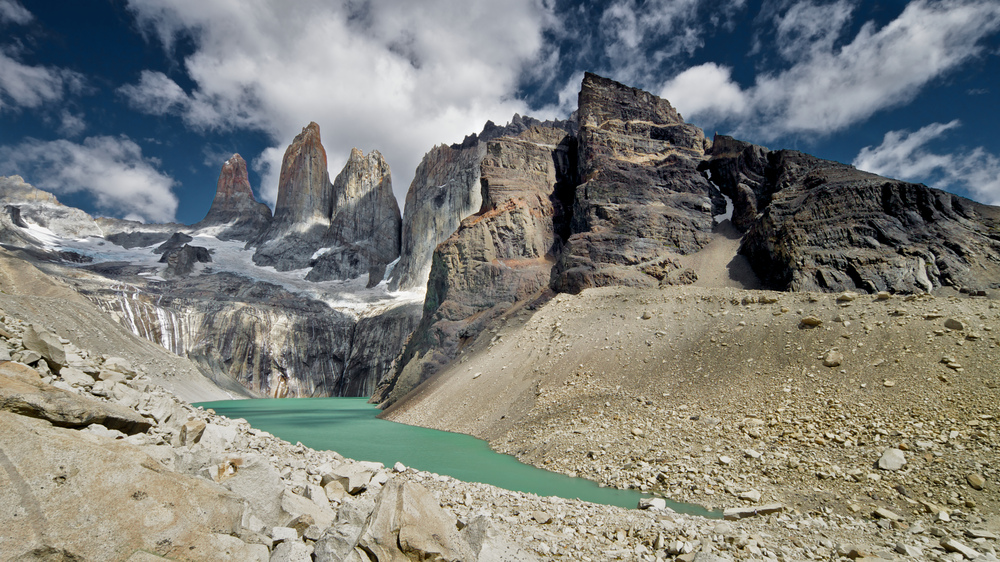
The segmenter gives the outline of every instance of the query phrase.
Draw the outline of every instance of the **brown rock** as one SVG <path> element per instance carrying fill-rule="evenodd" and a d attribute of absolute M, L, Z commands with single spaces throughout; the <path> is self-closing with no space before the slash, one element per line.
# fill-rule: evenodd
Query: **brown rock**
<path fill-rule="evenodd" d="M 985 485 L 985 479 L 982 475 L 978 474 L 969 474 L 967 477 L 967 482 L 973 489 L 978 490 L 982 490 Z"/>

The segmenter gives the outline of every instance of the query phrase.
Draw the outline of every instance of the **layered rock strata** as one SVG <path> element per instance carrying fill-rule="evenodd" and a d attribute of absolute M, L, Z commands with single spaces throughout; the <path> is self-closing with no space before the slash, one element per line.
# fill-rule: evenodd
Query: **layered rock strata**
<path fill-rule="evenodd" d="M 579 99 L 579 175 L 582 183 L 577 187 L 572 222 L 572 233 L 560 258 L 552 287 L 561 292 L 577 292 L 587 287 L 617 285 L 656 287 L 666 280 L 684 282 L 691 277 L 670 277 L 670 272 L 679 268 L 671 256 L 696 252 L 712 239 L 713 203 L 724 205 L 721 197 L 697 168 L 705 156 L 705 149 L 709 146 L 700 129 L 685 123 L 668 102 L 646 92 L 588 73 L 584 79 Z"/>
<path fill-rule="evenodd" d="M 711 159 L 707 165 L 713 180 L 734 201 L 734 223 L 746 230 L 740 252 L 749 259 L 755 271 L 770 289 L 798 291 L 845 291 L 920 293 L 948 286 L 969 291 L 979 291 L 1000 286 L 1000 210 L 927 186 L 894 180 L 861 171 L 847 165 L 788 150 L 773 151 L 720 136 L 713 147 Z"/>
<path fill-rule="evenodd" d="M 194 226 L 195 229 L 219 227 L 217 237 L 222 240 L 250 240 L 268 227 L 272 217 L 270 209 L 255 199 L 248 177 L 246 162 L 239 154 L 235 154 L 223 164 L 218 181 L 216 193 L 209 211 L 205 218 Z"/>
<path fill-rule="evenodd" d="M 84 284 L 78 289 L 135 333 L 192 360 L 205 371 L 226 377 L 263 396 L 276 397 L 332 396 L 369 396 L 420 319 L 420 306 L 414 302 L 370 311 L 359 317 L 333 310 L 325 303 L 290 292 L 278 286 L 227 273 L 219 273 L 208 276 L 170 279 L 169 283 L 144 289 L 125 285 Z"/>
<path fill-rule="evenodd" d="M 515 138 L 505 137 L 489 141 L 481 167 L 483 203 L 478 213 L 463 220 L 457 231 L 435 250 L 422 321 L 402 354 L 400 376 L 379 396 L 395 400 L 455 356 L 462 343 L 477 334 L 493 319 L 518 303 L 536 296 L 548 287 L 555 258 L 561 248 L 575 176 L 576 141 L 563 130 L 547 128 L 533 128 Z"/>
<path fill-rule="evenodd" d="M 391 290 L 421 289 L 426 287 L 435 248 L 453 234 L 463 219 L 478 211 L 482 204 L 481 164 L 486 155 L 487 142 L 494 139 L 516 136 L 534 127 L 560 129 L 573 136 L 577 128 L 574 116 L 564 121 L 542 121 L 526 116 L 515 114 L 510 123 L 500 126 L 488 121 L 481 132 L 466 136 L 462 143 L 437 146 L 427 153 L 419 164 L 407 193 L 404 209 L 401 246 L 399 262 L 393 268 L 389 286 Z"/>

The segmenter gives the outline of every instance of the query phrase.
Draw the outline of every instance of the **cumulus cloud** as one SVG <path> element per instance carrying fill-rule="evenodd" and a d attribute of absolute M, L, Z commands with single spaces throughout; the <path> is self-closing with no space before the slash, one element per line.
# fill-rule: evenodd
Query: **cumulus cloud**
<path fill-rule="evenodd" d="M 962 125 L 957 119 L 947 123 L 933 123 L 914 132 L 904 131 L 891 131 L 887 133 L 878 147 L 864 146 L 852 163 L 857 168 L 881 175 L 909 181 L 921 182 L 935 187 L 968 193 L 973 198 L 988 204 L 1000 205 L 1000 158 L 980 147 L 968 151 L 948 153 L 936 153 L 927 145 L 941 138 L 948 132 Z"/>
<path fill-rule="evenodd" d="M 747 98 L 743 91 L 731 79 L 731 69 L 712 63 L 707 63 L 686 70 L 678 75 L 663 87 L 659 95 L 668 100 L 686 116 L 696 115 L 705 120 L 716 120 L 723 117 L 744 115 L 747 110 Z"/>
<path fill-rule="evenodd" d="M 710 124 L 727 118 L 737 123 L 735 134 L 752 134 L 762 140 L 788 134 L 829 134 L 868 118 L 878 111 L 909 102 L 927 85 L 983 52 L 983 39 L 1000 30 L 1000 4 L 986 0 L 951 0 L 938 2 L 916 1 L 909 4 L 897 18 L 881 28 L 870 22 L 865 23 L 853 38 L 842 38 L 842 31 L 850 17 L 850 5 L 844 1 L 822 7 L 809 2 L 799 3 L 777 21 L 780 52 L 792 60 L 790 66 L 778 72 L 758 75 L 753 85 L 745 88 L 730 79 L 720 82 L 726 70 L 710 64 L 690 69 L 665 83 L 661 91 L 674 92 L 698 78 L 706 80 L 702 87 L 723 90 L 707 99 L 687 99 L 675 104 L 686 116 L 706 119 Z M 829 30 L 822 27 L 822 18 L 828 18 L 831 24 Z"/>
<path fill-rule="evenodd" d="M 396 194 L 403 194 L 423 153 L 435 144 L 458 141 L 488 120 L 505 121 L 516 112 L 526 113 L 527 106 L 515 96 L 523 69 L 552 55 L 543 48 L 543 30 L 551 21 L 553 6 L 534 0 L 522 0 L 500 3 L 460 3 L 447 0 L 346 2 L 261 0 L 251 9 L 233 0 L 129 0 L 128 6 L 143 29 L 170 53 L 180 37 L 194 48 L 182 61 L 183 80 L 160 72 L 144 71 L 137 81 L 119 90 L 133 106 L 151 114 L 177 113 L 192 129 L 248 129 L 264 131 L 274 139 L 274 147 L 253 159 L 266 170 L 261 196 L 273 203 L 277 189 L 274 166 L 289 141 L 311 120 L 320 124 L 332 174 L 337 174 L 353 147 L 381 150 L 393 167 Z M 194 84 L 187 91 L 178 84 Z"/>
<path fill-rule="evenodd" d="M 15 0 L 0 0 L 0 23 L 4 23 L 8 22 L 21 25 L 25 25 L 33 20 L 33 15 L 18 2 Z"/>
<path fill-rule="evenodd" d="M 62 194 L 85 193 L 91 197 L 98 211 L 114 216 L 130 218 L 153 222 L 172 222 L 179 203 L 172 189 L 176 181 L 157 170 L 157 160 L 143 157 L 140 146 L 127 137 L 96 136 L 87 138 L 80 144 L 66 140 L 44 141 L 29 139 L 17 145 L 0 147 L 0 165 L 23 176 L 36 186 L 58 195 Z"/>

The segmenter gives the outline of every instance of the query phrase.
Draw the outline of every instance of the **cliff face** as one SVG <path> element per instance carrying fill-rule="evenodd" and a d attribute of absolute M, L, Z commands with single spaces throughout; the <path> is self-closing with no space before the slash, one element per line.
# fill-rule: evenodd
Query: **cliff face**
<path fill-rule="evenodd" d="M 577 128 L 575 118 L 565 121 L 543 121 L 515 114 L 510 123 L 501 127 L 489 120 L 480 133 L 467 136 L 462 143 L 437 146 L 427 153 L 419 165 L 407 193 L 404 210 L 400 259 L 393 269 L 390 281 L 390 290 L 404 290 L 425 287 L 431 270 L 432 257 L 436 247 L 452 235 L 459 226 L 461 220 L 478 211 L 482 205 L 481 164 L 486 155 L 487 142 L 494 139 L 516 136 L 532 128 L 556 128 L 574 136 Z"/>
<path fill-rule="evenodd" d="M 284 154 L 279 179 L 278 193 L 275 208 L 274 217 L 275 227 L 288 229 L 294 225 L 318 223 L 328 226 L 333 204 L 333 193 L 329 178 L 327 158 L 326 152 L 321 142 L 319 125 L 312 121 L 295 138 Z"/>
<path fill-rule="evenodd" d="M 312 281 L 345 280 L 368 274 L 370 287 L 382 280 L 387 266 L 399 256 L 401 228 L 400 212 L 392 190 L 390 169 L 381 154 L 375 151 L 366 156 L 359 149 L 353 149 L 346 165 L 331 185 L 326 168 L 326 154 L 321 142 L 318 125 L 310 123 L 285 151 L 274 218 L 269 229 L 248 244 L 257 247 L 252 260 L 258 265 L 271 266 L 280 271 L 310 268 L 307 278 Z"/>
<path fill-rule="evenodd" d="M 837 162 L 828 161 L 795 151 L 773 151 L 721 137 L 714 145 L 709 166 L 713 178 L 727 194 L 738 194 L 734 199 L 734 216 L 750 217 L 740 252 L 748 257 L 755 270 L 770 289 L 800 291 L 886 291 L 902 293 L 929 292 L 944 285 L 978 291 L 998 286 L 1000 275 L 1000 242 L 996 233 L 1000 222 L 1000 209 L 924 186 L 880 177 Z"/>
<path fill-rule="evenodd" d="M 316 281 L 332 279 L 350 279 L 368 273 L 370 287 L 382 280 L 386 266 L 398 257 L 400 249 L 401 219 L 398 204 L 392 191 L 390 168 L 381 154 L 376 150 L 366 156 L 355 147 L 345 167 L 333 182 L 333 204 L 334 214 L 329 228 L 321 242 L 323 247 L 332 248 L 316 258 L 307 279 Z"/>
<path fill-rule="evenodd" d="M 394 359 L 420 318 L 419 305 L 414 303 L 383 307 L 358 317 L 333 310 L 322 302 L 292 293 L 270 283 L 256 282 L 234 275 L 222 273 L 208 276 L 171 279 L 144 290 L 128 284 L 84 283 L 80 288 L 83 294 L 117 319 L 134 334 L 159 344 L 176 354 L 188 357 L 205 371 L 231 379 L 264 396 L 278 397 L 331 396 L 367 396 Z"/>
<path fill-rule="evenodd" d="M 454 357 L 464 341 L 474 337 L 492 320 L 518 303 L 539 296 L 548 286 L 556 256 L 561 248 L 575 177 L 576 141 L 563 130 L 548 128 L 534 128 L 514 138 L 505 137 L 489 141 L 481 165 L 483 203 L 479 212 L 463 220 L 455 233 L 437 247 L 434 254 L 422 320 L 401 356 L 399 377 L 379 394 L 380 398 L 397 399 Z"/>
<path fill-rule="evenodd" d="M 552 285 L 556 291 L 577 292 L 588 287 L 615 285 L 658 287 L 678 267 L 671 256 L 696 252 L 711 240 L 713 224 L 713 197 L 721 205 L 721 197 L 698 169 L 708 145 L 700 129 L 685 123 L 668 102 L 651 94 L 587 73 L 580 94 L 579 122 L 580 184 L 577 188 L 570 237 L 557 265 Z"/>
<path fill-rule="evenodd" d="M 272 218 L 270 208 L 255 199 L 249 182 L 245 160 L 238 154 L 234 154 L 223 166 L 218 180 L 216 194 L 211 207 L 205 218 L 194 226 L 194 228 L 220 227 L 216 236 L 222 240 L 250 240 L 268 227 Z"/>

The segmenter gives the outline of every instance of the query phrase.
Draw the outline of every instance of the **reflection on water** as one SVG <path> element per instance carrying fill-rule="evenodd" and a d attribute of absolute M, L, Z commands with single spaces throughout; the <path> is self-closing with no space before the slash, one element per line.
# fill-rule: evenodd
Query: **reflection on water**
<path fill-rule="evenodd" d="M 379 411 L 364 398 L 294 398 L 208 402 L 197 404 L 231 418 L 244 418 L 254 427 L 271 433 L 289 442 L 300 442 L 314 449 L 335 451 L 346 457 L 358 460 L 378 461 L 390 467 L 397 461 L 416 469 L 447 475 L 465 481 L 486 483 L 507 489 L 545 496 L 554 496 L 634 509 L 643 495 L 636 491 L 602 488 L 590 480 L 569 477 L 522 464 L 513 457 L 492 451 L 486 442 L 467 435 L 405 425 L 375 418 Z M 668 506 L 679 512 L 718 518 L 718 513 L 710 512 L 699 506 L 668 501 Z"/>

